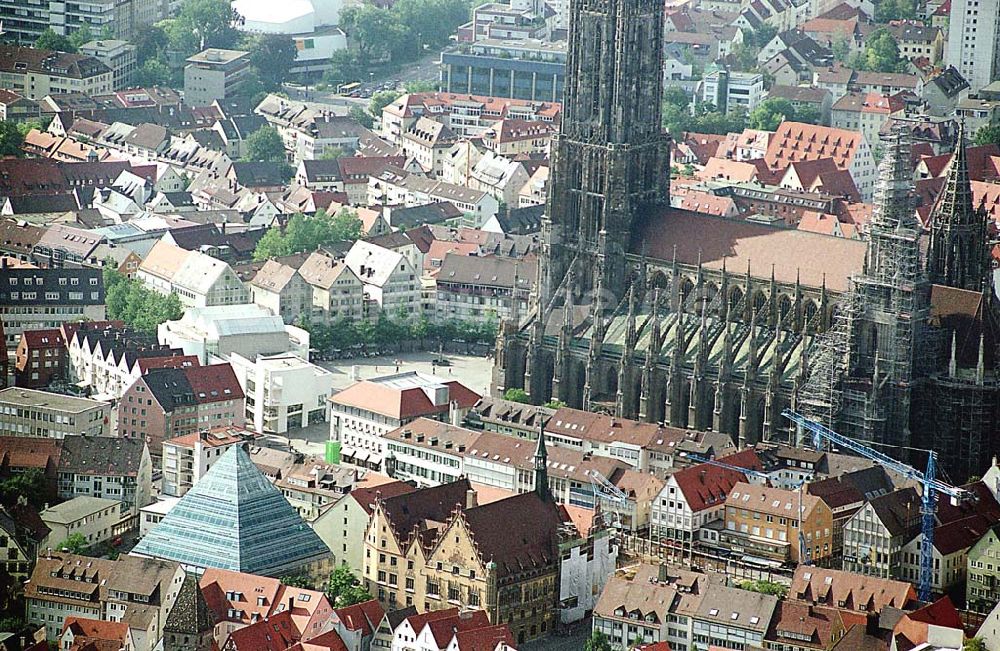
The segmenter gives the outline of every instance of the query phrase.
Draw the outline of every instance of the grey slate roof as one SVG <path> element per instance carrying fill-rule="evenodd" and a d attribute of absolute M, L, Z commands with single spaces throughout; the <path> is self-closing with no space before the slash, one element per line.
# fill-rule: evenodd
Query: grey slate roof
<path fill-rule="evenodd" d="M 58 472 L 91 475 L 133 476 L 137 474 L 145 445 L 144 440 L 134 438 L 100 437 L 76 435 L 67 435 L 63 440 Z"/>

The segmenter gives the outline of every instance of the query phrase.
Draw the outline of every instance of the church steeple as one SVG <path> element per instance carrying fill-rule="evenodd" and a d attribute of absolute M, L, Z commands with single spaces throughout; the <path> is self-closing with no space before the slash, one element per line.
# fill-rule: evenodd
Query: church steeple
<path fill-rule="evenodd" d="M 960 123 L 958 140 L 944 187 L 931 213 L 931 232 L 927 263 L 928 278 L 932 283 L 979 292 L 985 285 L 989 271 L 987 216 L 984 210 L 974 210 L 966 150 L 964 124 Z"/>
<path fill-rule="evenodd" d="M 547 451 L 545 437 L 544 425 L 540 423 L 539 428 L 537 444 L 533 462 L 534 469 L 535 493 L 541 498 L 546 501 L 551 501 L 551 494 L 549 488 L 547 472 Z"/>
<path fill-rule="evenodd" d="M 589 271 L 578 276 L 578 295 L 584 295 L 601 283 L 610 294 L 608 302 L 617 304 L 630 284 L 625 261 L 640 210 L 669 205 L 669 137 L 662 129 L 661 101 L 663 81 L 663 0 L 570 0 L 568 40 L 563 111 L 559 134 L 552 140 L 549 190 L 543 229 L 549 248 L 544 261 L 547 293 L 555 291 L 568 271 L 571 261 L 579 257 L 581 268 Z M 553 297 L 543 291 L 543 303 Z"/>

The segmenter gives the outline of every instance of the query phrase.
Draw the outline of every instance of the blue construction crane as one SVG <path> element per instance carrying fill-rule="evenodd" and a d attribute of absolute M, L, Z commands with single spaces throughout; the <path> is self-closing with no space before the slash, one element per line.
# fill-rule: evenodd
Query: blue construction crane
<path fill-rule="evenodd" d="M 936 452 L 929 451 L 926 471 L 922 472 L 849 438 L 843 436 L 818 423 L 811 420 L 790 409 L 784 409 L 782 415 L 797 425 L 799 437 L 801 437 L 804 429 L 812 433 L 814 447 L 820 451 L 825 440 L 838 447 L 873 461 L 886 468 L 920 483 L 922 487 L 922 538 L 920 552 L 920 567 L 918 593 L 920 600 L 926 602 L 930 601 L 933 572 L 933 550 L 937 493 L 948 495 L 953 505 L 975 500 L 975 496 L 972 492 L 945 484 L 936 478 Z"/>
<path fill-rule="evenodd" d="M 699 463 L 703 463 L 743 473 L 746 475 L 761 479 L 766 483 L 771 480 L 770 475 L 762 472 L 733 465 L 698 455 L 689 453 L 684 453 L 685 457 Z M 799 558 L 801 563 L 807 565 L 811 565 L 811 559 L 804 535 L 802 530 L 803 526 L 802 492 L 803 486 L 806 482 L 803 480 L 792 485 L 793 490 L 799 489 L 799 513 L 798 526 Z"/>

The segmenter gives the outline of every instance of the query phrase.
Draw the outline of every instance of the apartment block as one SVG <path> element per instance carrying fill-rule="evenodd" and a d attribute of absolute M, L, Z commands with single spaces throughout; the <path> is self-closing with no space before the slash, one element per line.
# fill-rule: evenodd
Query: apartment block
<path fill-rule="evenodd" d="M 79 496 L 43 510 L 39 515 L 50 531 L 43 545 L 49 548 L 55 549 L 72 535 L 79 534 L 84 538 L 88 546 L 108 541 L 128 530 L 130 519 L 127 511 L 123 513 L 122 502 L 118 500 L 88 496 Z"/>
<path fill-rule="evenodd" d="M 11 90 L 28 98 L 37 100 L 51 94 L 75 92 L 90 95 L 108 94 L 113 90 L 113 73 L 102 61 L 90 56 L 0 44 L 0 87 Z"/>
<path fill-rule="evenodd" d="M 24 388 L 41 388 L 47 386 L 54 380 L 66 380 L 66 344 L 59 329 L 52 328 L 48 329 L 24 331 L 16 348 L 15 371 L 15 385 Z"/>
<path fill-rule="evenodd" d="M 98 437 L 110 435 L 110 403 L 26 388 L 10 387 L 0 391 L 0 435 L 9 436 L 39 437 L 59 439 L 75 435 Z"/>
<path fill-rule="evenodd" d="M 805 552 L 810 562 L 821 564 L 832 555 L 832 514 L 830 508 L 818 498 L 800 491 L 793 491 L 749 484 L 742 482 L 734 486 L 726 500 L 725 528 L 720 534 L 720 542 L 736 553 L 769 562 L 798 564 L 802 561 L 799 536 L 801 531 L 804 540 Z"/>
<path fill-rule="evenodd" d="M 112 84 L 113 90 L 119 90 L 130 88 L 132 77 L 137 67 L 136 46 L 126 40 L 107 39 L 88 42 L 79 47 L 79 53 L 93 57 L 106 65 L 112 72 Z"/>
<path fill-rule="evenodd" d="M 188 58 L 184 71 L 184 101 L 190 106 L 207 106 L 217 100 L 222 100 L 232 96 L 238 91 L 250 72 L 249 53 L 244 51 L 210 48 Z"/>
<path fill-rule="evenodd" d="M 953 0 L 948 20 L 948 35 L 945 62 L 955 67 L 969 83 L 971 91 L 975 92 L 1000 78 L 1000 4 L 986 0 Z"/>
<path fill-rule="evenodd" d="M 78 496 L 88 496 L 118 500 L 130 516 L 137 516 L 139 509 L 151 501 L 152 481 L 152 463 L 144 440 L 133 438 L 97 437 L 85 436 L 68 436 L 63 440 L 58 469 L 58 496 L 63 499 L 71 499 Z"/>
<path fill-rule="evenodd" d="M 169 497 L 181 497 L 209 470 L 214 462 L 231 447 L 254 438 L 254 433 L 239 428 L 223 426 L 171 438 L 163 442 L 162 467 L 163 478 L 161 492 Z"/>

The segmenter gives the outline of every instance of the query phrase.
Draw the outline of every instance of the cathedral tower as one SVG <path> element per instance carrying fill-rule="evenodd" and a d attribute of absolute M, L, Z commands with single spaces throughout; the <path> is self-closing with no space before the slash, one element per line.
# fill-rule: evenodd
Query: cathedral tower
<path fill-rule="evenodd" d="M 663 1 L 659 0 L 571 0 L 565 98 L 560 133 L 552 140 L 552 175 L 543 228 L 544 241 L 539 310 L 547 308 L 576 260 L 573 293 L 577 298 L 601 285 L 618 300 L 626 290 L 625 255 L 637 216 L 643 206 L 669 203 L 669 137 L 661 127 Z"/>
<path fill-rule="evenodd" d="M 928 256 L 928 276 L 932 283 L 980 292 L 987 281 L 989 270 L 989 257 L 987 225 L 988 221 L 984 209 L 973 209 L 972 194 L 970 185 L 963 123 L 960 127 L 957 146 L 951 162 L 945 185 L 931 213 L 931 232 Z"/>

